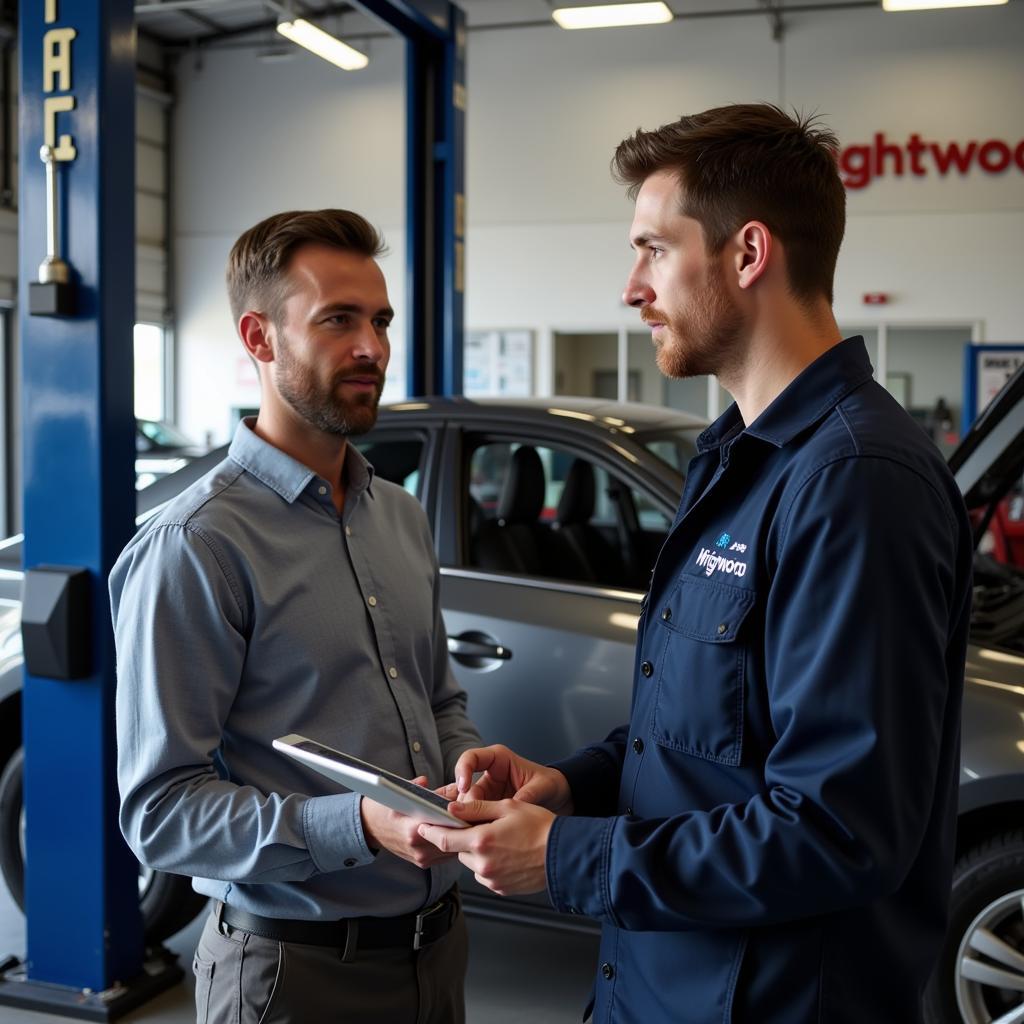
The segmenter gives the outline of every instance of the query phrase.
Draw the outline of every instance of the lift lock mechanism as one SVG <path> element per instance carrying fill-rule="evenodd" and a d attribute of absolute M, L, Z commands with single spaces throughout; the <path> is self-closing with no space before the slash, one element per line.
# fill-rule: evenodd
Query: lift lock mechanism
<path fill-rule="evenodd" d="M 57 170 L 57 155 L 53 146 L 45 145 L 40 148 L 40 158 L 46 165 L 47 231 L 47 255 L 39 266 L 38 282 L 29 282 L 29 311 L 31 315 L 50 316 L 72 316 L 75 312 L 75 297 L 74 286 L 70 279 L 70 267 L 59 255 L 58 199 L 56 178 Z"/>
<path fill-rule="evenodd" d="M 92 673 L 92 646 L 91 583 L 89 570 L 82 568 L 40 565 L 25 572 L 21 625 L 25 668 L 31 675 L 66 680 L 82 678 Z"/>

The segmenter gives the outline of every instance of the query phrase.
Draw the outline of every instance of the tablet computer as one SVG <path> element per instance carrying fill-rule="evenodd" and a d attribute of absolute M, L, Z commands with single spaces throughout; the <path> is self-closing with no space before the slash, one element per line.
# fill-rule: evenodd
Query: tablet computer
<path fill-rule="evenodd" d="M 402 813 L 423 821 L 454 827 L 466 827 L 467 823 L 451 815 L 447 809 L 449 801 L 428 789 L 415 784 L 379 767 L 298 734 L 290 734 L 273 740 L 273 747 L 348 788 Z"/>

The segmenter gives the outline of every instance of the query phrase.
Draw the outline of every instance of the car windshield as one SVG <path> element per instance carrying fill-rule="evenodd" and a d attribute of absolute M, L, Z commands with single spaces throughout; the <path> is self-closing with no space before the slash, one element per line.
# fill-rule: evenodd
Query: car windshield
<path fill-rule="evenodd" d="M 655 456 L 681 475 L 685 475 L 690 460 L 697 453 L 696 439 L 700 431 L 695 427 L 679 428 L 662 427 L 657 429 L 638 431 L 633 438 L 645 447 Z"/>

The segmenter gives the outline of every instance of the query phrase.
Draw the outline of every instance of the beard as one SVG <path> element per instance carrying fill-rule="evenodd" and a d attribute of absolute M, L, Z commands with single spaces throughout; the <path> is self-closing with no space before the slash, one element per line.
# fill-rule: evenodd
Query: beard
<path fill-rule="evenodd" d="M 384 381 L 384 374 L 378 367 L 356 365 L 334 373 L 326 385 L 321 384 L 312 368 L 301 363 L 294 355 L 281 333 L 281 344 L 275 364 L 275 381 L 279 394 L 301 417 L 322 432 L 335 436 L 348 436 L 364 434 L 374 426 Z M 377 388 L 372 392 L 356 394 L 347 399 L 341 397 L 340 389 L 344 380 L 353 376 L 377 378 Z"/>
<path fill-rule="evenodd" d="M 664 375 L 674 378 L 686 378 L 700 375 L 729 376 L 740 361 L 744 345 L 743 338 L 744 318 L 742 312 L 729 295 L 718 267 L 712 264 L 709 268 L 708 280 L 701 289 L 693 294 L 686 312 L 671 316 L 647 306 L 640 312 L 644 322 L 653 321 L 664 324 L 665 337 L 657 345 L 655 357 L 658 368 Z"/>

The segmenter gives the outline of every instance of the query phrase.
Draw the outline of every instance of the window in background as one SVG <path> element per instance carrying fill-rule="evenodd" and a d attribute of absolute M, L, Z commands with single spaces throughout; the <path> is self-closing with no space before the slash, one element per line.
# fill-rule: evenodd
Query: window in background
<path fill-rule="evenodd" d="M 864 337 L 876 379 L 884 380 L 886 388 L 933 439 L 946 457 L 958 445 L 964 384 L 963 377 L 964 346 L 980 335 L 980 325 L 971 323 L 939 325 L 882 323 L 871 326 L 840 325 L 843 337 L 859 334 Z"/>
<path fill-rule="evenodd" d="M 533 333 L 527 330 L 496 330 L 492 331 L 471 331 L 467 333 L 464 350 L 464 394 L 471 397 L 479 396 L 527 397 L 533 394 Z"/>
<path fill-rule="evenodd" d="M 617 398 L 618 366 L 618 337 L 616 332 L 553 332 L 554 375 L 554 394 L 567 396 L 608 397 L 597 393 L 594 388 L 604 386 L 601 382 L 608 379 L 609 373 L 617 388 L 610 397 Z"/>
<path fill-rule="evenodd" d="M 162 325 L 150 323 L 136 323 L 134 327 L 134 405 L 136 418 L 160 421 L 168 418 L 167 395 L 168 377 L 166 371 L 166 334 Z"/>
<path fill-rule="evenodd" d="M 930 435 L 945 456 L 949 455 L 959 443 L 963 390 L 964 346 L 972 340 L 971 324 L 959 326 L 907 326 L 889 325 L 887 329 L 887 387 L 894 392 L 892 384 L 905 380 L 905 407 Z"/>

